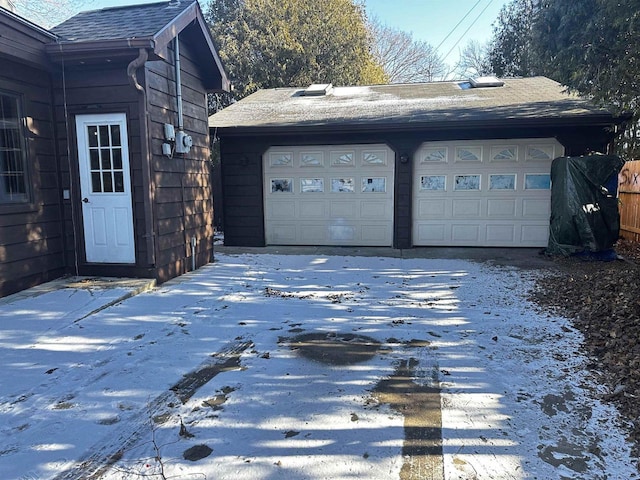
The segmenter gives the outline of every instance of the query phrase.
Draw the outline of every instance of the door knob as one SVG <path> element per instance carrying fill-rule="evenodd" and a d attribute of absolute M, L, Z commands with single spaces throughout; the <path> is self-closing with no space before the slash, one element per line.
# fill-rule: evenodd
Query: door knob
<path fill-rule="evenodd" d="M 89 203 L 89 199 L 85 197 L 86 198 L 84 198 L 81 200 L 85 203 Z"/>

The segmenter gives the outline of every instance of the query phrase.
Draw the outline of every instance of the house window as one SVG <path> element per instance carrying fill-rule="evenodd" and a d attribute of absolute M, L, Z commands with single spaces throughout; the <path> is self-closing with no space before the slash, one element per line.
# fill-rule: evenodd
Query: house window
<path fill-rule="evenodd" d="M 26 155 L 21 116 L 21 111 L 18 97 L 0 92 L 0 204 L 26 202 L 28 198 L 26 171 Z"/>

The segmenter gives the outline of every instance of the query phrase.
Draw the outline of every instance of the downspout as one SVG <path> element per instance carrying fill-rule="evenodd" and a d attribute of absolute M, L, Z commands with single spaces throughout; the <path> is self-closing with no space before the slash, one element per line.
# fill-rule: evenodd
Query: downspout
<path fill-rule="evenodd" d="M 146 232 L 144 236 L 146 243 L 148 265 L 155 267 L 155 258 L 154 203 L 154 184 L 152 183 L 151 162 L 149 139 L 149 112 L 147 106 L 147 98 L 145 88 L 138 82 L 137 75 L 137 70 L 143 67 L 148 59 L 148 53 L 146 49 L 140 47 L 138 57 L 130 62 L 127 68 L 127 73 L 130 83 L 140 94 L 138 103 L 140 124 L 141 149 L 143 185 L 148 187 L 143 195 L 143 199 L 145 214 L 145 228 Z"/>
<path fill-rule="evenodd" d="M 176 35 L 174 42 L 174 66 L 175 70 L 176 92 L 177 105 L 178 121 L 178 131 L 184 131 L 183 113 L 182 96 L 181 92 L 182 88 L 181 85 L 181 69 L 180 58 L 179 39 L 179 35 Z"/>

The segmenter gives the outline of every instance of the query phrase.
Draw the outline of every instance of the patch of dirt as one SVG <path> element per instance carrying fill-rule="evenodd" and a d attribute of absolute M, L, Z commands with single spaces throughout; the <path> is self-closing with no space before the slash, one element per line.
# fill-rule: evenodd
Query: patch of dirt
<path fill-rule="evenodd" d="M 575 258 L 560 258 L 555 260 L 558 270 L 538 279 L 536 287 L 529 297 L 540 307 L 571 319 L 575 328 L 582 332 L 585 338 L 584 348 L 592 360 L 589 366 L 610 391 L 604 399 L 614 402 L 623 416 L 631 426 L 631 440 L 635 443 L 634 456 L 640 454 L 640 295 L 638 287 L 640 279 L 640 244 L 622 240 L 616 244 L 615 250 L 622 259 L 609 262 L 588 262 Z"/>
<path fill-rule="evenodd" d="M 302 334 L 290 339 L 281 338 L 281 342 L 288 341 L 291 349 L 296 351 L 302 356 L 312 360 L 334 365 L 349 365 L 369 360 L 381 350 L 382 345 L 376 340 L 370 337 L 348 333 L 339 333 L 330 332 L 326 333 L 314 333 Z"/>

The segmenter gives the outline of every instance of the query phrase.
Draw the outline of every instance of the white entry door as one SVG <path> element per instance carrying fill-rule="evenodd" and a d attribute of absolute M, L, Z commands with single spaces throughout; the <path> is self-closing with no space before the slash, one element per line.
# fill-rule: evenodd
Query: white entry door
<path fill-rule="evenodd" d="M 122 113 L 112 114 L 82 115 L 76 116 L 76 124 L 85 249 L 87 262 L 96 263 L 135 263 L 135 255 L 131 190 L 126 122 L 126 115 Z"/>

